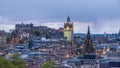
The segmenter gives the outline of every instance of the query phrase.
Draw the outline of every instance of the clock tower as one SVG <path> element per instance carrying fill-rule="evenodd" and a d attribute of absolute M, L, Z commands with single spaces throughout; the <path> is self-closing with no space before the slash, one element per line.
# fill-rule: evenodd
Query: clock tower
<path fill-rule="evenodd" d="M 71 21 L 69 15 L 67 18 L 67 23 L 64 23 L 64 36 L 67 40 L 68 42 L 72 42 L 73 38 L 73 23 Z"/>

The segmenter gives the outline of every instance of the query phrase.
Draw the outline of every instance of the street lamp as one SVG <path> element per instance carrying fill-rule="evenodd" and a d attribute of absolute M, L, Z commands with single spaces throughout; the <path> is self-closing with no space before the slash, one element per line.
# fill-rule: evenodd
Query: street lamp
<path fill-rule="evenodd" d="M 69 55 L 68 54 L 64 57 L 69 58 Z"/>

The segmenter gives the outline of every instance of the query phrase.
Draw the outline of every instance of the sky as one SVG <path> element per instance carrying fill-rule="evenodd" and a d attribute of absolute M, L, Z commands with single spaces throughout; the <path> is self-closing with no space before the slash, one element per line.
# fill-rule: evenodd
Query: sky
<path fill-rule="evenodd" d="M 4 30 L 9 31 L 9 29 L 13 29 L 15 28 L 15 24 L 19 24 L 23 22 L 23 23 L 27 24 L 28 23 L 32 23 L 37 26 L 39 25 L 46 26 L 57 29 L 64 26 L 64 23 L 66 23 L 66 20 L 67 16 L 70 16 L 71 20 L 74 24 L 74 33 L 86 33 L 87 31 L 87 26 L 89 25 L 91 29 L 91 33 L 97 34 L 95 33 L 101 33 L 101 34 L 105 32 L 108 33 L 116 33 L 119 31 L 120 27 L 120 0 L 0 0 L 0 30 Z"/>

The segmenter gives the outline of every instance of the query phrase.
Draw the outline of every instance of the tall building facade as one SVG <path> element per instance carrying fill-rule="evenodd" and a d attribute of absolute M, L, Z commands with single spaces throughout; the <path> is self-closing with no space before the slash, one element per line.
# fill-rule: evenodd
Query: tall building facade
<path fill-rule="evenodd" d="M 88 26 L 87 38 L 86 39 L 85 44 L 85 48 L 84 53 L 95 53 L 95 50 L 93 46 L 92 40 L 90 34 L 90 27 Z"/>
<path fill-rule="evenodd" d="M 73 23 L 71 21 L 69 15 L 67 18 L 67 23 L 64 23 L 64 37 L 68 40 L 66 41 L 72 42 L 73 38 Z"/>

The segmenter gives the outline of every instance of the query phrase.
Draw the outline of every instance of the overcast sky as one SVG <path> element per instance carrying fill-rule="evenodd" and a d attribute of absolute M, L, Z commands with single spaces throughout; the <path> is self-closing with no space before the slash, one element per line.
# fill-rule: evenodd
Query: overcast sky
<path fill-rule="evenodd" d="M 0 29 L 4 29 L 7 31 L 10 29 L 14 29 L 14 26 L 15 24 L 23 22 L 24 23 L 32 23 L 36 25 L 43 25 L 48 26 L 52 28 L 56 28 L 63 27 L 63 23 L 66 22 L 67 15 L 68 16 L 70 16 L 71 20 L 74 24 L 74 32 L 77 33 L 86 33 L 87 31 L 87 26 L 90 25 L 92 34 L 93 33 L 105 33 L 103 32 L 112 33 L 117 33 L 120 28 L 120 0 L 0 0 Z"/>

